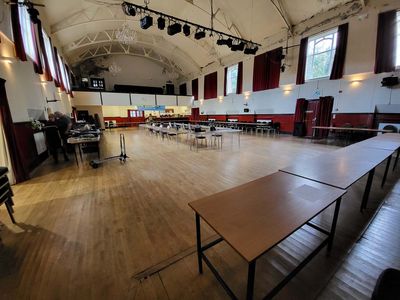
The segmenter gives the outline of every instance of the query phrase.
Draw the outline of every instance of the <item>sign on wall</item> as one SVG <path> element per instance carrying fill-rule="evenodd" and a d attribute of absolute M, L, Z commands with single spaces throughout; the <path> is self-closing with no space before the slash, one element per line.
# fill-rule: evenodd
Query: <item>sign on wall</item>
<path fill-rule="evenodd" d="M 165 111 L 165 105 L 159 105 L 155 106 L 138 106 L 138 110 L 141 111 Z"/>

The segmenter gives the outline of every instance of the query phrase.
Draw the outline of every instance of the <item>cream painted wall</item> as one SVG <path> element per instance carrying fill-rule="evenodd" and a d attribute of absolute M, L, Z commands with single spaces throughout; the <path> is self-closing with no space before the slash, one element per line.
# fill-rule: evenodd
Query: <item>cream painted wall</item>
<path fill-rule="evenodd" d="M 296 79 L 299 47 L 291 48 L 288 54 L 286 63 L 291 66 L 280 76 L 280 87 L 276 89 L 251 93 L 249 100 L 245 101 L 243 95 L 227 95 L 222 102 L 215 99 L 200 101 L 195 101 L 195 106 L 200 107 L 201 114 L 244 114 L 244 108 L 250 108 L 249 114 L 259 113 L 272 114 L 289 114 L 294 113 L 297 98 L 304 97 L 309 99 L 314 98 L 317 90 L 324 96 L 334 96 L 335 100 L 333 111 L 337 113 L 373 113 L 377 104 L 392 104 L 400 102 L 400 88 L 391 89 L 379 86 L 382 78 L 393 75 L 399 76 L 400 72 L 374 75 L 375 49 L 377 30 L 377 22 L 379 10 L 374 7 L 368 7 L 362 12 L 361 17 L 355 16 L 339 23 L 326 25 L 309 31 L 305 36 L 310 36 L 343 23 L 349 22 L 349 31 L 344 78 L 340 80 L 330 80 L 326 79 L 312 81 L 296 87 L 295 83 Z M 254 56 L 243 56 L 243 92 L 252 91 Z M 216 70 L 209 70 L 199 77 L 199 99 L 204 99 L 204 75 L 218 70 L 218 95 L 223 95 L 224 77 L 224 66 Z M 296 37 L 290 41 L 289 45 L 299 44 L 301 37 Z M 188 89 L 191 93 L 191 78 L 187 83 Z M 354 85 L 355 80 L 362 80 Z M 280 46 L 275 44 L 271 49 Z"/>
<path fill-rule="evenodd" d="M 77 107 L 77 110 L 80 111 L 88 111 L 90 115 L 93 115 L 98 114 L 99 116 L 101 128 L 103 129 L 105 128 L 104 123 L 104 118 L 102 106 L 95 106 L 89 105 L 91 106 L 81 106 Z"/>
<path fill-rule="evenodd" d="M 104 64 L 108 66 L 112 62 L 114 62 L 121 67 L 121 72 L 114 76 L 109 72 L 107 71 L 103 73 L 105 80 L 107 90 L 114 90 L 114 85 L 117 84 L 136 85 L 140 86 L 163 87 L 168 80 L 168 77 L 162 73 L 164 66 L 161 65 L 152 60 L 141 57 L 122 55 L 114 55 L 105 60 Z"/>

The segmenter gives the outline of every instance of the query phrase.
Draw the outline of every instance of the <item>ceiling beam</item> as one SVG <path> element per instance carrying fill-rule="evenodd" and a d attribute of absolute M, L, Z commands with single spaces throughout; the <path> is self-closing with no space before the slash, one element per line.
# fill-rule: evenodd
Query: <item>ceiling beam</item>
<path fill-rule="evenodd" d="M 288 13 L 283 4 L 281 0 L 270 0 L 274 7 L 281 17 L 285 24 L 291 36 L 293 35 L 293 25 L 291 21 Z"/>

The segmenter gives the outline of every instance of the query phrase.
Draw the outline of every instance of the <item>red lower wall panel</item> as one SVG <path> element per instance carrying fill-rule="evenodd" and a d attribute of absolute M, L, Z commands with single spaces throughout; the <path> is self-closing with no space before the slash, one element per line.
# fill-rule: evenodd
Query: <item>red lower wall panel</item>
<path fill-rule="evenodd" d="M 274 115 L 260 114 L 261 115 L 256 115 L 256 120 L 254 121 L 261 120 L 272 120 L 274 124 L 275 123 L 279 122 L 280 124 L 280 131 L 286 133 L 292 133 L 294 129 L 294 115 L 292 114 L 278 114 Z"/>
<path fill-rule="evenodd" d="M 374 114 L 372 113 L 353 113 L 349 114 L 339 113 L 335 113 L 337 114 L 332 114 L 331 125 L 335 127 L 340 127 L 346 124 L 350 124 L 354 127 L 361 127 L 366 126 L 369 128 L 373 128 L 374 126 Z"/>

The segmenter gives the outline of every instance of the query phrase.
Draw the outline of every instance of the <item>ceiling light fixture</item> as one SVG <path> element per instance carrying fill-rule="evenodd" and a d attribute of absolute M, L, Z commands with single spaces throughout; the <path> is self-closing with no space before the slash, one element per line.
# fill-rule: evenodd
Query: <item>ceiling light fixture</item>
<path fill-rule="evenodd" d="M 190 26 L 187 24 L 186 23 L 183 27 L 183 32 L 185 36 L 190 36 L 191 30 L 190 31 Z"/>
<path fill-rule="evenodd" d="M 182 31 L 182 27 L 180 23 L 174 23 L 170 25 L 169 25 L 167 29 L 168 35 L 172 36 L 176 34 L 181 32 Z"/>
<path fill-rule="evenodd" d="M 141 28 L 145 30 L 152 26 L 153 24 L 153 18 L 149 15 L 144 16 L 140 21 L 140 24 Z"/>
<path fill-rule="evenodd" d="M 139 13 L 147 15 L 140 20 L 140 24 L 143 29 L 147 29 L 153 25 L 153 19 L 151 15 L 159 16 L 157 20 L 158 28 L 162 31 L 165 27 L 165 19 L 168 18 L 170 22 L 174 22 L 168 27 L 169 35 L 174 35 L 183 31 L 184 35 L 188 37 L 191 35 L 191 26 L 197 28 L 194 38 L 198 40 L 205 38 L 208 31 L 210 37 L 214 36 L 218 36 L 217 45 L 225 45 L 229 47 L 234 51 L 243 51 L 247 44 L 245 54 L 255 54 L 261 45 L 255 42 L 225 33 L 214 29 L 213 24 L 213 18 L 211 18 L 212 23 L 211 28 L 192 22 L 185 20 L 148 8 L 149 1 L 145 1 L 146 6 L 142 6 L 127 2 L 122 2 L 122 8 L 125 14 L 129 16 L 134 16 Z"/>

